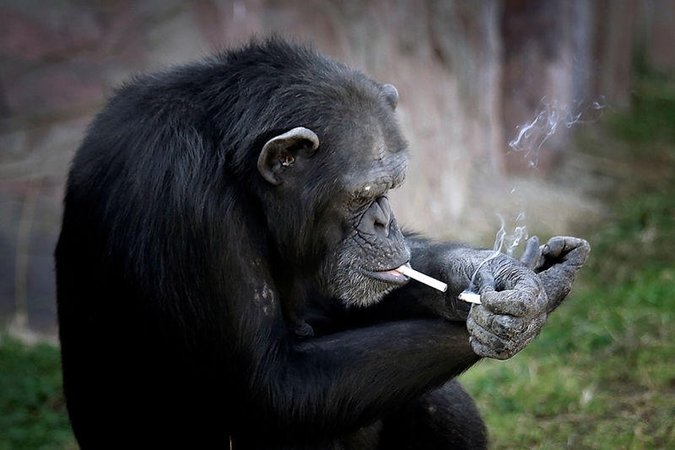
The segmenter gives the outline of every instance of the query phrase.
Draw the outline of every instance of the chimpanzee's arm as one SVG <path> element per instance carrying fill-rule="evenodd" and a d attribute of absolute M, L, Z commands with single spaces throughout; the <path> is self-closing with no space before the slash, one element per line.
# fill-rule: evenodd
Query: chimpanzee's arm
<path fill-rule="evenodd" d="M 448 292 L 444 294 L 413 281 L 393 293 L 378 306 L 355 314 L 370 318 L 360 321 L 355 328 L 304 340 L 286 339 L 262 355 L 259 349 L 249 348 L 246 353 L 259 355 L 260 359 L 251 384 L 260 387 L 248 410 L 253 417 L 257 411 L 276 411 L 275 431 L 279 433 L 311 433 L 314 429 L 318 435 L 335 432 L 343 433 L 370 421 L 385 411 L 394 410 L 414 398 L 462 372 L 484 356 L 502 359 L 513 356 L 535 338 L 545 322 L 550 305 L 539 276 L 522 262 L 487 250 L 477 250 L 457 244 L 440 243 L 414 238 L 410 242 L 413 267 L 449 283 Z M 551 248 L 545 251 L 543 246 L 537 255 L 549 252 L 554 259 L 545 264 L 529 250 L 527 265 L 551 269 L 559 266 L 556 277 L 549 271 L 549 279 L 561 282 L 566 262 L 559 240 L 552 240 Z M 457 295 L 470 284 L 473 274 L 484 304 L 471 307 L 457 300 Z M 249 332 L 257 335 L 268 325 L 263 321 Z M 578 270 L 582 258 L 571 258 Z M 573 241 L 563 239 L 563 243 L 574 245 Z"/>
<path fill-rule="evenodd" d="M 457 299 L 458 295 L 467 288 L 477 292 L 483 287 L 479 283 L 490 283 L 497 290 L 503 290 L 508 277 L 515 275 L 508 270 L 501 273 L 491 273 L 495 267 L 507 268 L 517 262 L 513 259 L 492 251 L 472 248 L 456 243 L 435 242 L 415 236 L 407 238 L 412 254 L 411 264 L 416 269 L 448 284 L 448 291 L 444 293 L 414 281 L 394 293 L 393 298 L 403 298 L 416 304 L 413 308 L 423 309 L 436 315 L 450 319 L 466 319 L 470 305 Z M 577 274 L 589 256 L 590 246 L 586 240 L 568 236 L 557 236 L 550 239 L 546 244 L 539 246 L 538 238 L 534 236 L 528 240 L 525 250 L 520 260 L 521 264 L 537 273 L 548 298 L 545 311 L 549 313 L 556 309 L 570 292 Z"/>
<path fill-rule="evenodd" d="M 419 396 L 439 386 L 467 369 L 479 360 L 469 343 L 469 335 L 465 325 L 436 319 L 394 322 L 354 329 L 322 337 L 294 342 L 287 353 L 279 352 L 274 359 L 267 360 L 258 385 L 266 389 L 275 389 L 273 395 L 263 394 L 265 401 L 271 401 L 276 405 L 260 405 L 262 411 L 270 411 L 275 406 L 279 412 L 279 432 L 299 431 L 301 435 L 340 433 L 350 432 L 382 416 L 383 411 L 395 411 Z M 271 379 L 265 379 L 268 374 L 275 374 Z"/>
<path fill-rule="evenodd" d="M 408 237 L 412 256 L 411 263 L 416 269 L 449 284 L 447 292 L 443 293 L 414 281 L 390 295 L 382 307 L 395 314 L 414 313 L 443 317 L 450 320 L 466 320 L 475 350 L 481 355 L 503 359 L 514 355 L 536 336 L 545 322 L 547 314 L 553 311 L 564 299 L 570 291 L 576 275 L 588 257 L 591 248 L 585 240 L 572 237 L 555 237 L 539 248 L 536 236 L 529 240 L 521 262 L 492 250 L 473 249 L 459 244 L 435 242 L 417 237 Z M 482 305 L 471 306 L 457 299 L 459 293 L 468 288 L 481 295 Z"/>

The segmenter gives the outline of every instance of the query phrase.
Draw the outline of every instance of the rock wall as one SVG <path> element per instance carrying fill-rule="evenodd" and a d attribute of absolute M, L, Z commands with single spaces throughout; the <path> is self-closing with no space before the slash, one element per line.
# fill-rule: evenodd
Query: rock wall
<path fill-rule="evenodd" d="M 507 216 L 528 208 L 531 228 L 544 234 L 569 232 L 570 224 L 597 209 L 597 205 L 570 187 L 547 182 L 548 176 L 564 158 L 569 134 L 557 133 L 536 149 L 536 164 L 507 145 L 527 123 L 531 123 L 547 99 L 573 107 L 603 94 L 607 104 L 627 105 L 629 98 L 632 50 L 637 42 L 651 65 L 672 72 L 675 2 L 667 0 L 649 2 L 606 0 L 591 3 L 583 1 L 472 0 L 311 0 L 299 3 L 288 0 L 193 1 L 159 0 L 103 2 L 94 0 L 62 0 L 51 2 L 1 0 L 0 5 L 0 320 L 50 333 L 54 331 L 54 284 L 51 256 L 58 232 L 61 198 L 68 165 L 88 123 L 115 86 L 134 73 L 192 60 L 224 47 L 241 43 L 255 35 L 279 34 L 314 43 L 315 47 L 364 71 L 377 80 L 396 84 L 400 93 L 399 119 L 411 144 L 412 159 L 407 184 L 393 196 L 399 222 L 418 230 L 429 230 L 432 235 L 475 241 L 491 234 L 499 223 L 493 212 L 504 209 Z"/>

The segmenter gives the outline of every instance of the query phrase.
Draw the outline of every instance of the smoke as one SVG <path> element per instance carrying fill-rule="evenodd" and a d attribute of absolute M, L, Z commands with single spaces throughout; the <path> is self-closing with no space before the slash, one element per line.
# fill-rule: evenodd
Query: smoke
<path fill-rule="evenodd" d="M 513 232 L 509 233 L 506 230 L 506 223 L 504 218 L 501 214 L 497 214 L 501 223 L 500 229 L 497 231 L 493 251 L 504 253 L 509 256 L 513 256 L 514 252 L 518 247 L 522 241 L 526 241 L 529 237 L 526 224 L 524 224 L 525 220 L 525 212 L 520 212 L 515 219 L 514 222 L 516 224 L 513 228 Z M 517 225 L 517 224 L 522 223 L 522 225 Z"/>
<path fill-rule="evenodd" d="M 482 266 L 499 255 L 503 253 L 509 256 L 513 256 L 514 249 L 517 249 L 521 241 L 525 241 L 529 238 L 526 225 L 517 225 L 513 228 L 513 232 L 509 233 L 506 230 L 506 225 L 504 217 L 499 212 L 496 216 L 500 219 L 501 225 L 496 235 L 493 252 L 478 265 L 473 273 L 468 287 L 464 292 L 470 292 L 478 287 L 474 283 L 478 272 Z M 525 219 L 525 215 L 522 211 L 515 219 L 515 223 L 524 223 Z"/>
<path fill-rule="evenodd" d="M 606 106 L 604 96 L 600 96 L 589 102 L 581 102 L 571 107 L 556 100 L 549 100 L 545 97 L 541 99 L 539 107 L 532 121 L 521 125 L 516 128 L 516 136 L 508 144 L 512 151 L 522 152 L 529 168 L 533 170 L 537 168 L 540 150 L 546 141 L 557 133 L 562 128 L 569 129 L 576 124 L 585 123 L 592 123 L 598 120 Z M 477 288 L 474 284 L 476 275 L 481 267 L 490 260 L 503 253 L 512 257 L 517 248 L 529 238 L 525 211 L 520 210 L 512 221 L 507 222 L 503 213 L 496 214 L 500 221 L 500 227 L 496 234 L 493 248 L 494 252 L 479 264 L 472 276 L 467 292 Z M 518 191 L 514 186 L 504 199 L 511 199 L 514 204 L 524 204 Z"/>
<path fill-rule="evenodd" d="M 537 166 L 539 153 L 544 143 L 558 131 L 561 125 L 568 129 L 578 123 L 595 122 L 602 110 L 606 107 L 603 95 L 590 102 L 577 104 L 572 107 L 554 100 L 549 100 L 545 97 L 540 101 L 540 105 L 532 122 L 518 126 L 516 137 L 507 144 L 514 151 L 523 153 L 529 167 L 533 168 Z"/>

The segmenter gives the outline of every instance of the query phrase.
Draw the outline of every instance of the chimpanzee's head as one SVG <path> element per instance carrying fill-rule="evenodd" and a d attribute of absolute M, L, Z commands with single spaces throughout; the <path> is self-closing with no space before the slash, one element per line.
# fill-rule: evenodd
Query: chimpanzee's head
<path fill-rule="evenodd" d="M 264 132 L 265 139 L 258 139 L 257 167 L 264 184 L 260 191 L 270 233 L 282 259 L 302 273 L 311 273 L 311 279 L 323 293 L 340 298 L 345 304 L 365 306 L 378 301 L 388 292 L 407 281 L 406 277 L 392 270 L 409 261 L 410 254 L 387 197 L 389 191 L 403 183 L 408 158 L 407 147 L 394 116 L 399 94 L 392 85 L 378 83 L 338 63 L 308 51 L 295 57 L 292 66 L 270 93 L 268 105 L 272 109 L 283 108 L 271 131 Z"/>

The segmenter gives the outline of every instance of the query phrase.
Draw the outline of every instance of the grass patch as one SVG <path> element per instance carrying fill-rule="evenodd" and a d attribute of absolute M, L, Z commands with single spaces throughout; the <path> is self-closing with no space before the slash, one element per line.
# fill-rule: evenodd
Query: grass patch
<path fill-rule="evenodd" d="M 12 338 L 0 337 L 0 450 L 59 450 L 77 448 L 72 433 L 67 416 L 64 397 L 61 390 L 62 386 L 59 351 L 51 345 L 41 344 L 29 347 Z"/>
<path fill-rule="evenodd" d="M 462 377 L 464 384 L 475 397 L 488 423 L 494 449 L 521 448 L 665 448 L 675 444 L 675 367 L 675 268 L 672 264 L 665 267 L 642 267 L 635 270 L 629 280 L 616 284 L 594 282 L 596 277 L 589 275 L 573 295 L 550 319 L 542 334 L 533 344 L 512 360 L 504 362 L 486 361 Z"/>
<path fill-rule="evenodd" d="M 626 162 L 636 173 L 625 183 L 650 187 L 648 192 L 618 189 L 623 198 L 617 199 L 613 219 L 589 238 L 594 250 L 570 298 L 554 313 L 538 339 L 512 360 L 502 362 L 486 360 L 462 376 L 463 383 L 474 396 L 488 424 L 493 449 L 529 448 L 534 449 L 630 449 L 675 448 L 675 215 L 675 182 L 672 175 L 675 164 L 675 87 L 645 82 L 638 88 L 632 112 L 612 116 L 609 121 L 609 133 L 622 144 L 617 147 L 633 149 L 633 153 L 611 155 Z M 77 449 L 69 426 L 62 392 L 58 349 L 45 344 L 30 347 L 10 338 L 0 336 L 0 450 Z M 611 142 L 602 145 L 615 151 Z"/>
<path fill-rule="evenodd" d="M 620 112 L 611 116 L 609 122 L 613 134 L 619 138 L 632 144 L 641 145 L 649 144 L 658 141 L 675 141 L 675 82 L 661 77 L 650 75 L 638 82 L 632 91 L 631 108 L 628 114 Z"/>
<path fill-rule="evenodd" d="M 656 99 L 644 97 L 630 114 L 613 118 L 610 124 L 613 135 L 632 151 L 625 158 L 639 160 L 643 165 L 653 161 L 654 172 L 672 174 L 647 180 L 648 191 L 630 191 L 626 197 L 617 198 L 612 220 L 589 238 L 594 250 L 570 298 L 552 315 L 542 333 L 527 349 L 510 361 L 485 361 L 461 377 L 463 383 L 474 396 L 488 424 L 493 449 L 531 448 L 535 449 L 562 448 L 596 449 L 675 448 L 675 288 L 675 182 L 672 178 L 675 160 L 675 95 L 668 90 Z M 669 124 L 667 130 L 654 130 L 663 123 Z"/>

